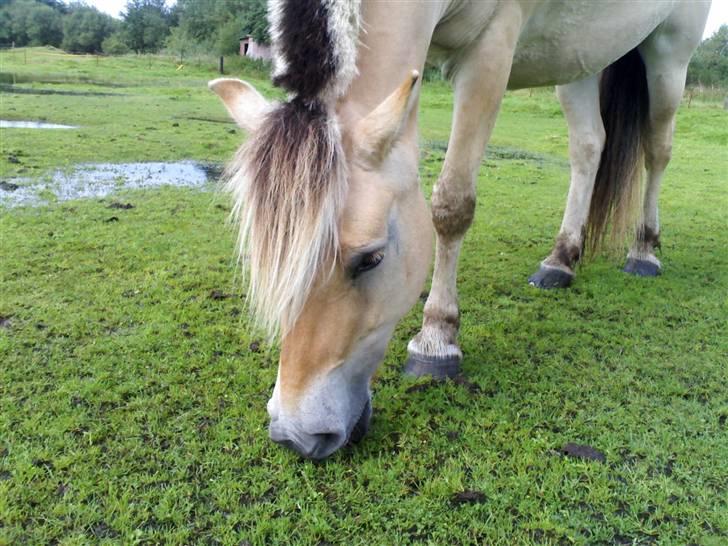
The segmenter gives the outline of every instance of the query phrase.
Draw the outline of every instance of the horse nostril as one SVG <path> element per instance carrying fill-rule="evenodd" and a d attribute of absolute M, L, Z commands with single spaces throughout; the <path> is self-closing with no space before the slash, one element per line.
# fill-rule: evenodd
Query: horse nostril
<path fill-rule="evenodd" d="M 312 448 L 306 453 L 299 452 L 304 456 L 313 459 L 324 459 L 341 447 L 345 442 L 345 437 L 343 434 L 333 433 L 319 433 L 311 435 L 312 439 L 313 437 Z"/>
<path fill-rule="evenodd" d="M 322 459 L 327 457 L 343 445 L 345 438 L 343 434 L 333 433 L 328 433 L 309 434 L 288 430 L 277 423 L 272 423 L 270 429 L 270 438 L 275 442 L 298 453 L 305 458 L 314 459 Z"/>

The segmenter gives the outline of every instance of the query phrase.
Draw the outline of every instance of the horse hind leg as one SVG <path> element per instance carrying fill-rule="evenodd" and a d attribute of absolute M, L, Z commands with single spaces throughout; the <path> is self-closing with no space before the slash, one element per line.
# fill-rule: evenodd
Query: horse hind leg
<path fill-rule="evenodd" d="M 660 229 L 658 209 L 658 199 L 662 178 L 671 157 L 675 118 L 683 93 L 688 64 L 692 53 L 699 43 L 704 23 L 703 14 L 695 12 L 692 6 L 681 7 L 687 13 L 676 12 L 638 47 L 644 61 L 649 95 L 649 126 L 643 138 L 647 176 L 642 213 L 636 232 L 635 240 L 629 251 L 624 272 L 640 276 L 655 276 L 660 274 L 662 268 L 660 260 L 655 256 L 655 251 L 660 245 Z"/>
<path fill-rule="evenodd" d="M 643 206 L 634 241 L 629 251 L 623 271 L 638 276 L 658 276 L 661 272 L 661 263 L 654 253 L 660 246 L 660 231 L 658 207 L 658 198 L 663 176 L 671 156 L 675 114 L 682 96 L 684 76 L 672 71 L 667 78 L 651 76 L 647 67 L 650 102 L 650 121 L 648 130 L 644 137 L 645 161 L 647 176 Z"/>
<path fill-rule="evenodd" d="M 551 253 L 541 264 L 539 270 L 528 278 L 529 284 L 541 288 L 560 288 L 569 286 L 574 278 L 576 265 L 581 256 L 585 237 L 585 229 L 596 175 L 605 141 L 605 131 L 600 112 L 599 99 L 599 74 L 585 79 L 555 88 L 567 121 L 569 130 L 569 151 L 571 171 L 571 180 L 562 224 Z"/>

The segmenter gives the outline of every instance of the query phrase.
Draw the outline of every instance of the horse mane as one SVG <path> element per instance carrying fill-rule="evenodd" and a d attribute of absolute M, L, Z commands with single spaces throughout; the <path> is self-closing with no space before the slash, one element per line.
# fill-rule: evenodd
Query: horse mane
<path fill-rule="evenodd" d="M 238 252 L 248 274 L 248 302 L 259 325 L 265 328 L 271 337 L 280 331 L 284 333 L 293 325 L 313 287 L 321 275 L 331 273 L 338 255 L 338 227 L 347 187 L 346 165 L 339 126 L 334 111 L 334 103 L 345 92 L 356 73 L 356 50 L 359 26 L 359 0 L 272 0 L 269 5 L 274 62 L 273 83 L 289 91 L 289 99 L 268 112 L 258 128 L 240 148 L 226 170 L 226 185 L 233 197 L 233 216 L 239 224 Z"/>

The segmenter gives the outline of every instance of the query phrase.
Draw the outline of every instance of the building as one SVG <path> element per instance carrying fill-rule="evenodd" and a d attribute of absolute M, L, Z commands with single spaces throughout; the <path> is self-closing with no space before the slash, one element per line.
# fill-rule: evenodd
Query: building
<path fill-rule="evenodd" d="M 270 60 L 272 57 L 271 47 L 268 45 L 258 43 L 249 35 L 240 38 L 240 45 L 239 52 L 240 56 L 248 57 L 254 59 Z"/>

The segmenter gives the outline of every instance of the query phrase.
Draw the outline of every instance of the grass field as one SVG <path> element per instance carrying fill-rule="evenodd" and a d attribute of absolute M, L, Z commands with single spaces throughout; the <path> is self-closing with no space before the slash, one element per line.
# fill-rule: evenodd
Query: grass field
<path fill-rule="evenodd" d="M 673 159 L 664 181 L 661 205 L 664 275 L 644 280 L 620 273 L 621 259 L 597 259 L 581 267 L 571 290 L 543 292 L 528 286 L 525 280 L 549 250 L 560 223 L 568 182 L 566 126 L 551 90 L 511 93 L 506 97 L 489 154 L 480 171 L 476 220 L 466 239 L 459 270 L 465 379 L 440 385 L 401 377 L 407 341 L 420 328 L 421 302 L 400 323 L 374 385 L 374 419 L 367 439 L 321 463 L 306 462 L 268 441 L 265 405 L 275 380 L 277 353 L 248 323 L 233 257 L 234 239 L 224 197 L 211 191 L 168 188 L 120 193 L 112 198 L 52 203 L 48 206 L 0 209 L 0 544 L 587 544 L 726 544 L 728 540 L 728 230 L 728 115 L 718 104 L 695 100 L 679 114 Z M 52 170 L 83 162 L 173 160 L 225 161 L 243 138 L 204 83 L 215 76 L 214 65 L 179 65 L 171 59 L 74 57 L 43 49 L 0 51 L 0 118 L 81 125 L 76 131 L 1 130 L 0 179 L 41 179 Z M 444 82 L 426 85 L 422 96 L 423 185 L 428 194 L 440 169 L 449 130 L 451 96 Z M 605 455 L 604 462 L 565 456 L 561 447 L 570 442 L 591 446 Z M 131 209 L 111 209 L 114 202 L 133 204 Z M 251 80 L 269 93 L 258 72 Z"/>

